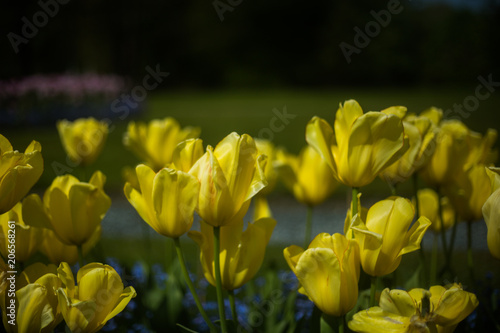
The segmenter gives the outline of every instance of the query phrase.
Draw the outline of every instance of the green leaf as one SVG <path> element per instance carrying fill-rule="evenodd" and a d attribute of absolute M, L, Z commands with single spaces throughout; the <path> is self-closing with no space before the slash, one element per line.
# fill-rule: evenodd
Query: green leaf
<path fill-rule="evenodd" d="M 180 327 L 183 331 L 193 333 L 197 333 L 199 332 L 190 329 L 178 323 L 177 322 L 176 326 Z"/>

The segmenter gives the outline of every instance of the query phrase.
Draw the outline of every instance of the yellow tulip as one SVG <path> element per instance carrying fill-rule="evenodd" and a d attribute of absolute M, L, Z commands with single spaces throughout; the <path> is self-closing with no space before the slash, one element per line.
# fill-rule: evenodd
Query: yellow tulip
<path fill-rule="evenodd" d="M 440 203 L 443 211 L 444 219 L 444 229 L 446 230 L 453 226 L 455 222 L 455 212 L 450 202 L 450 200 L 446 197 L 442 197 L 440 201 L 438 194 L 432 189 L 427 188 L 425 189 L 419 190 L 417 194 L 419 202 L 419 209 L 420 215 L 428 218 L 432 222 L 430 229 L 436 232 L 440 232 L 441 228 L 441 220 L 439 210 L 439 205 Z"/>
<path fill-rule="evenodd" d="M 496 191 L 499 187 L 500 189 L 500 168 L 498 167 L 490 166 L 485 169 L 487 174 L 490 179 L 491 184 L 491 188 L 492 192 Z"/>
<path fill-rule="evenodd" d="M 38 180 L 43 172 L 43 159 L 41 153 L 41 144 L 33 140 L 23 153 L 14 150 L 11 144 L 4 136 L 0 135 L 0 214 L 4 214 L 11 209 L 29 192 L 32 187 Z"/>
<path fill-rule="evenodd" d="M 33 254 L 37 252 L 42 242 L 43 230 L 44 229 L 31 226 L 24 222 L 22 214 L 22 203 L 18 203 L 10 211 L 4 214 L 0 215 L 0 252 L 4 258 L 8 257 L 9 253 L 15 253 L 15 259 L 20 262 L 26 262 Z M 11 225 L 9 221 L 15 222 Z"/>
<path fill-rule="evenodd" d="M 352 99 L 340 106 L 336 114 L 335 126 L 335 133 L 327 121 L 315 116 L 308 124 L 306 128 L 306 139 L 309 144 L 316 149 L 332 170 L 335 177 L 344 184 L 351 187 L 359 187 L 367 185 L 373 181 L 383 169 L 392 164 L 404 154 L 408 147 L 408 143 L 404 136 L 403 126 L 400 118 L 392 112 L 369 112 L 364 114 L 358 103 Z"/>
<path fill-rule="evenodd" d="M 392 186 L 394 186 L 407 180 L 413 173 L 421 168 L 433 154 L 436 145 L 435 142 L 437 134 L 437 129 L 430 119 L 423 117 L 410 116 L 404 119 L 403 123 L 405 134 L 408 138 L 409 142 L 409 148 L 403 156 L 394 163 L 380 173 L 380 177 Z"/>
<path fill-rule="evenodd" d="M 401 197 L 391 197 L 375 204 L 368 210 L 366 221 L 362 221 L 359 215 L 355 215 L 351 228 L 360 247 L 361 264 L 365 272 L 372 276 L 382 276 L 392 273 L 399 265 L 403 254 L 411 252 L 419 249 L 421 240 L 425 232 L 431 223 L 426 217 L 422 216 L 411 226 L 415 212 L 413 206 L 409 200 Z"/>
<path fill-rule="evenodd" d="M 291 246 L 284 249 L 284 256 L 288 264 L 297 277 L 301 285 L 299 292 L 305 293 L 324 314 L 337 317 L 344 315 L 352 309 L 356 304 L 358 296 L 358 284 L 360 272 L 359 267 L 359 249 L 356 241 L 347 239 L 343 234 L 330 235 L 325 232 L 316 236 L 305 251 L 297 246 Z"/>
<path fill-rule="evenodd" d="M 435 126 L 439 126 L 441 122 L 443 116 L 443 112 L 441 108 L 431 107 L 421 112 L 420 116 L 428 118 Z"/>
<path fill-rule="evenodd" d="M 463 170 L 468 158 L 469 151 L 471 146 L 471 140 L 469 130 L 463 123 L 457 120 L 448 120 L 442 122 L 436 139 L 436 147 L 434 153 L 425 166 L 421 170 L 420 174 L 429 185 L 434 186 L 442 186 L 452 182 L 463 173 Z"/>
<path fill-rule="evenodd" d="M 251 198 L 267 185 L 264 173 L 266 159 L 265 155 L 259 155 L 254 140 L 248 134 L 239 135 L 233 132 L 223 139 L 214 149 L 209 145 L 204 155 L 194 164 L 189 173 L 197 177 L 201 185 L 197 209 L 197 213 L 204 221 L 213 226 L 223 226 L 231 223 L 237 215 L 243 215 L 248 209 Z"/>
<path fill-rule="evenodd" d="M 282 151 L 278 152 L 277 165 L 277 169 L 280 176 L 287 188 L 292 191 L 296 200 L 311 207 L 323 203 L 333 192 L 338 187 L 338 183 L 334 178 L 331 169 L 316 150 L 310 146 L 305 146 L 301 151 L 298 157 Z"/>
<path fill-rule="evenodd" d="M 133 121 L 129 123 L 128 127 L 123 140 L 124 145 L 136 155 L 140 160 L 149 165 L 156 171 L 171 164 L 174 150 L 179 143 L 185 140 L 198 137 L 200 133 L 200 129 L 196 127 L 188 127 L 182 128 L 176 120 L 170 117 L 162 119 L 155 119 L 146 124 L 141 122 L 137 123 Z"/>
<path fill-rule="evenodd" d="M 78 261 L 78 250 L 76 245 L 67 245 L 60 241 L 56 234 L 50 229 L 43 229 L 43 240 L 40 246 L 40 252 L 46 256 L 51 263 L 59 265 L 62 262 L 66 262 L 72 265 L 76 264 Z M 96 229 L 91 237 L 82 247 L 84 257 L 95 245 L 99 241 L 102 227 L 99 225 Z"/>
<path fill-rule="evenodd" d="M 194 211 L 198 198 L 200 185 L 195 177 L 185 172 L 167 168 L 161 169 L 157 174 L 147 165 L 142 164 L 136 167 L 136 171 L 140 186 L 140 191 L 134 189 L 130 183 L 127 183 L 124 188 L 125 195 L 130 203 L 136 210 L 145 222 L 149 224 L 155 231 L 162 235 L 173 238 L 179 237 L 185 233 L 192 227 Z"/>
<path fill-rule="evenodd" d="M 461 219 L 470 222 L 476 221 L 482 219 L 482 207 L 492 192 L 490 179 L 485 169 L 485 165 L 476 165 L 471 167 L 463 173 L 461 177 L 456 180 L 445 188 L 447 194 L 456 211 Z"/>
<path fill-rule="evenodd" d="M 174 150 L 172 158 L 172 163 L 170 167 L 171 168 L 185 172 L 189 172 L 189 171 L 196 162 L 199 159 L 203 156 L 204 152 L 203 147 L 203 143 L 201 139 L 188 139 L 178 144 Z"/>
<path fill-rule="evenodd" d="M 121 278 L 114 269 L 110 266 L 97 263 L 91 263 L 79 269 L 77 276 L 77 287 L 74 286 L 74 279 L 68 265 L 63 263 L 58 270 L 60 276 L 65 276 L 61 279 L 65 284 L 65 288 L 61 288 L 57 289 L 57 293 L 62 315 L 69 329 L 74 332 L 76 331 L 86 333 L 99 331 L 108 321 L 122 311 L 136 294 L 135 290 L 131 286 L 124 288 Z"/>
<path fill-rule="evenodd" d="M 122 168 L 121 173 L 122 178 L 125 182 L 126 183 L 130 183 L 131 186 L 137 190 L 140 191 L 140 187 L 136 172 L 134 167 L 128 166 L 126 166 Z"/>
<path fill-rule="evenodd" d="M 103 148 L 109 132 L 108 123 L 103 121 L 99 121 L 94 118 L 81 118 L 72 122 L 65 120 L 58 121 L 57 127 L 63 147 L 70 159 L 79 165 L 90 165 L 97 159 Z"/>
<path fill-rule="evenodd" d="M 248 223 L 247 229 L 243 232 L 243 216 L 235 223 L 220 229 L 220 263 L 222 287 L 227 290 L 233 290 L 239 288 L 255 276 L 262 264 L 264 257 L 266 247 L 276 224 L 275 220 L 271 218 L 262 218 L 252 223 Z M 195 231 L 189 231 L 188 236 L 194 240 L 200 247 L 200 259 L 205 277 L 210 284 L 216 286 L 214 271 L 214 248 L 213 227 L 206 223 L 201 222 L 201 232 Z"/>
<path fill-rule="evenodd" d="M 269 205 L 267 198 L 263 196 L 257 195 L 254 199 L 253 203 L 254 207 L 253 219 L 256 220 L 266 217 L 272 217 L 272 212 Z"/>
<path fill-rule="evenodd" d="M 259 192 L 259 196 L 266 196 L 270 194 L 274 189 L 277 182 L 278 174 L 275 169 L 274 163 L 276 159 L 277 152 L 275 146 L 271 141 L 263 139 L 255 139 L 255 143 L 259 153 L 267 156 L 267 162 L 264 169 L 265 178 L 268 185 Z"/>
<path fill-rule="evenodd" d="M 354 239 L 352 230 L 350 229 L 353 222 L 354 222 L 352 214 L 352 207 L 353 203 L 351 200 L 351 206 L 348 210 L 344 222 L 344 233 L 348 239 Z M 357 211 L 362 221 L 366 221 L 366 219 L 368 212 L 368 208 L 365 207 L 361 205 L 361 193 L 358 193 L 357 198 L 358 196 L 358 207 Z"/>
<path fill-rule="evenodd" d="M 381 294 L 379 306 L 370 308 L 356 313 L 348 324 L 350 329 L 355 332 L 375 333 L 380 332 L 443 332 L 453 332 L 457 324 L 466 318 L 479 304 L 475 295 L 463 290 L 460 284 L 454 284 L 447 287 L 433 286 L 428 290 L 418 288 L 407 291 L 395 289 L 391 290 L 385 289 Z"/>
<path fill-rule="evenodd" d="M 497 130 L 489 128 L 484 136 L 479 133 L 474 132 L 470 131 L 470 140 L 471 144 L 466 164 L 464 168 L 467 169 L 474 165 L 483 164 L 487 165 L 495 162 L 498 156 L 498 151 L 492 149 L 497 137 Z"/>
<path fill-rule="evenodd" d="M 500 259 L 500 189 L 496 189 L 488 198 L 482 208 L 482 212 L 487 226 L 487 242 L 489 250 L 492 255 L 498 259 Z"/>
<path fill-rule="evenodd" d="M 4 326 L 7 332 L 52 332 L 57 325 L 62 321 L 62 316 L 58 304 L 58 299 L 55 290 L 61 287 L 62 283 L 56 274 L 56 267 L 51 265 L 47 266 L 37 263 L 27 267 L 17 279 L 15 297 L 16 316 L 15 325 L 12 325 L 12 317 L 6 315 L 8 309 L 5 305 L 9 306 L 11 301 L 10 295 L 0 294 L 2 298 L 2 310 Z"/>
<path fill-rule="evenodd" d="M 278 176 L 277 172 L 275 169 L 275 162 L 277 153 L 275 147 L 271 141 L 264 139 L 255 139 L 255 143 L 259 152 L 267 157 L 267 162 L 264 169 L 265 178 L 268 185 L 261 190 L 255 197 L 254 202 L 254 210 L 253 219 L 257 220 L 264 217 L 272 217 L 272 213 L 266 196 L 270 194 L 274 189 L 276 185 Z"/>
<path fill-rule="evenodd" d="M 51 185 L 45 192 L 43 198 L 43 202 L 37 194 L 33 194 L 27 197 L 23 202 L 23 216 L 27 223 L 33 226 L 43 227 L 53 230 L 62 242 L 68 245 L 73 245 L 80 246 L 87 242 L 92 236 L 100 224 L 105 214 L 111 205 L 111 201 L 104 191 L 105 176 L 100 171 L 96 171 L 92 176 L 89 182 L 81 182 L 75 177 L 71 175 L 60 176 L 55 178 Z"/>

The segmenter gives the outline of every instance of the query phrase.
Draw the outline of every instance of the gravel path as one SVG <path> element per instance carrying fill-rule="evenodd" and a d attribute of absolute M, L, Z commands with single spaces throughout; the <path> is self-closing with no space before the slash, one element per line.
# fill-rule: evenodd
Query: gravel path
<path fill-rule="evenodd" d="M 305 232 L 306 207 L 295 201 L 293 197 L 285 195 L 270 197 L 269 202 L 274 215 L 277 225 L 271 239 L 271 243 L 288 246 L 293 244 L 302 246 Z M 116 238 L 142 238 L 145 232 L 149 233 L 151 237 L 161 237 L 146 224 L 124 197 L 119 195 L 113 197 L 112 205 L 102 223 L 103 231 L 103 237 Z M 313 237 L 321 232 L 336 233 L 342 233 L 347 206 L 346 201 L 330 199 L 328 202 L 315 208 L 313 215 L 313 224 L 312 233 Z M 487 229 L 484 221 L 478 221 L 472 225 L 473 239 L 473 248 L 479 250 L 487 250 L 486 235 Z M 455 249 L 467 249 L 466 224 L 461 222 L 457 227 Z M 432 232 L 424 237 L 424 248 L 431 249 L 433 240 Z M 362 204 L 368 208 L 376 201 L 368 199 L 364 199 Z M 193 228 L 199 229 L 199 219 L 196 215 Z M 245 221 L 250 221 L 249 213 Z M 450 230 L 447 235 L 450 237 Z M 253 212 L 251 207 L 249 212 Z"/>

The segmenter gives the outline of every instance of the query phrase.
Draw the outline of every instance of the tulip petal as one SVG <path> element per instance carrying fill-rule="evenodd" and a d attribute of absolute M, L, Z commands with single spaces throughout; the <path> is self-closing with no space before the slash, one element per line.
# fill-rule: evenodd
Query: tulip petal
<path fill-rule="evenodd" d="M 379 307 L 373 307 L 366 310 L 362 310 L 354 315 L 352 320 L 348 324 L 349 328 L 354 332 L 369 333 L 398 333 L 409 332 L 410 322 L 410 318 L 408 317 L 401 316 L 385 311 Z"/>
<path fill-rule="evenodd" d="M 265 179 L 263 167 L 266 166 L 258 163 L 261 167 L 257 172 L 262 173 L 257 175 L 256 181 L 254 182 L 255 167 L 258 151 L 253 138 L 246 134 L 240 136 L 234 132 L 227 136 L 220 142 L 216 146 L 214 153 L 227 181 L 231 195 L 235 204 L 239 206 L 258 192 L 262 187 L 262 179 Z"/>
<path fill-rule="evenodd" d="M 101 171 L 97 170 L 98 171 L 95 171 L 90 180 L 89 183 L 90 184 L 102 190 L 103 190 L 105 182 L 106 182 L 106 177 Z"/>
<path fill-rule="evenodd" d="M 352 99 L 344 102 L 344 105 L 340 104 L 335 116 L 335 135 L 338 146 L 343 145 L 343 141 L 349 137 L 351 130 L 353 124 L 356 119 L 363 115 L 363 111 L 361 107 L 357 101 Z"/>
<path fill-rule="evenodd" d="M 231 290 L 240 287 L 254 277 L 260 268 L 264 259 L 266 247 L 269 242 L 273 231 L 276 225 L 276 220 L 266 217 L 258 220 L 253 223 L 249 223 L 246 230 L 242 233 L 241 238 L 237 247 L 237 253 L 232 259 L 233 262 L 230 268 L 233 280 L 231 287 Z"/>
<path fill-rule="evenodd" d="M 13 151 L 13 148 L 9 140 L 4 136 L 0 134 L 0 156 L 9 151 Z"/>
<path fill-rule="evenodd" d="M 238 209 L 242 206 L 237 206 L 232 197 L 228 187 L 229 185 L 226 179 L 223 171 L 217 159 L 214 155 L 212 147 L 208 145 L 206 153 L 194 164 L 189 173 L 198 178 L 200 185 L 200 191 L 197 212 L 204 221 L 214 226 L 221 226 L 227 224 L 236 214 L 235 209 Z"/>
<path fill-rule="evenodd" d="M 200 260 L 206 280 L 212 285 L 215 286 L 216 282 L 214 278 L 214 268 L 213 241 L 213 237 L 208 236 L 208 231 L 213 231 L 211 226 L 204 222 L 201 222 L 201 226 L 202 232 L 194 231 L 189 231 L 188 236 L 197 243 L 200 248 Z"/>
<path fill-rule="evenodd" d="M 189 139 L 179 143 L 176 147 L 173 153 L 172 161 L 176 169 L 181 171 L 188 172 L 197 160 L 203 156 L 204 152 L 203 147 L 203 143 L 201 139 Z"/>
<path fill-rule="evenodd" d="M 33 227 L 42 228 L 53 230 L 53 227 L 50 221 L 50 217 L 48 216 L 45 208 L 40 198 L 37 194 L 31 194 L 24 199 L 22 205 L 22 215 L 24 220 L 26 224 Z"/>
<path fill-rule="evenodd" d="M 133 298 L 137 295 L 135 290 L 131 285 L 123 290 L 123 292 L 117 302 L 117 303 L 114 308 L 106 317 L 102 324 L 106 324 L 107 321 L 114 317 L 122 311 L 123 311 L 130 301 Z"/>
<path fill-rule="evenodd" d="M 296 268 L 296 273 L 299 281 L 309 297 L 323 313 L 333 316 L 339 316 L 343 314 L 338 312 L 343 305 L 339 296 L 341 285 L 340 264 L 332 249 L 320 248 L 310 248 L 303 253 L 298 262 Z"/>
<path fill-rule="evenodd" d="M 110 266 L 96 263 L 93 264 L 89 264 L 80 269 L 77 276 L 78 290 L 78 299 L 83 301 L 90 300 L 94 300 L 99 307 L 100 311 L 95 316 L 91 322 L 101 325 L 109 313 L 113 311 L 124 289 L 124 287 L 120 277 L 114 269 Z"/>
<path fill-rule="evenodd" d="M 283 253 L 284 257 L 290 268 L 294 273 L 296 276 L 296 267 L 299 260 L 304 251 L 305 250 L 301 247 L 294 245 L 293 245 L 284 249 Z"/>
<path fill-rule="evenodd" d="M 50 324 L 54 319 L 51 309 L 44 306 L 47 302 L 46 298 L 48 292 L 46 287 L 38 284 L 30 284 L 16 291 L 16 297 L 19 303 L 17 308 L 18 314 L 17 322 L 19 332 L 39 332 L 44 327 Z"/>
<path fill-rule="evenodd" d="M 267 155 L 259 155 L 256 162 L 255 169 L 252 180 L 244 201 L 249 200 L 253 197 L 265 187 L 269 184 L 266 178 L 265 172 L 267 161 Z"/>
<path fill-rule="evenodd" d="M 188 231 L 192 226 L 194 210 L 196 206 L 200 187 L 198 180 L 193 176 L 183 172 L 164 168 L 155 176 L 153 187 L 153 206 L 158 222 L 157 231 L 163 235 L 174 238 L 179 237 Z"/>
<path fill-rule="evenodd" d="M 407 245 L 400 250 L 398 256 L 402 256 L 404 254 L 415 251 L 420 249 L 420 244 L 423 237 L 427 229 L 430 227 L 431 223 L 429 219 L 423 216 L 421 216 L 413 225 L 406 235 L 405 240 Z"/>
<path fill-rule="evenodd" d="M 57 274 L 57 267 L 54 265 L 46 265 L 39 262 L 32 264 L 25 268 L 21 274 L 17 282 L 16 287 L 19 289 L 30 283 L 35 283 L 39 279 L 45 275 L 53 275 Z"/>
<path fill-rule="evenodd" d="M 62 241 L 66 244 L 71 245 L 73 240 L 72 236 L 74 229 L 71 212 L 69 198 L 58 188 L 53 188 L 50 192 L 50 200 L 51 204 L 48 208 L 48 212 L 52 218 L 51 221 L 53 229 Z"/>
<path fill-rule="evenodd" d="M 488 248 L 491 254 L 496 258 L 500 259 L 500 194 L 500 190 L 495 190 L 491 195 L 486 201 L 482 208 L 484 218 L 487 228 L 487 242 Z"/>
<path fill-rule="evenodd" d="M 391 107 L 381 110 L 380 112 L 390 115 L 390 114 L 395 115 L 399 118 L 402 119 L 404 118 L 407 112 L 407 108 L 403 106 L 391 106 Z"/>
<path fill-rule="evenodd" d="M 452 287 L 442 293 L 436 309 L 434 311 L 436 324 L 443 326 L 449 326 L 456 325 L 468 316 L 479 304 L 479 303 L 475 295 L 462 290 L 461 287 Z M 431 292 L 432 294 L 432 287 Z"/>
<path fill-rule="evenodd" d="M 257 219 L 268 217 L 272 217 L 272 212 L 269 205 L 267 198 L 259 195 L 255 197 L 254 204 L 254 220 L 259 220 Z"/>
<path fill-rule="evenodd" d="M 73 230 L 71 235 L 72 245 L 81 245 L 89 240 L 109 208 L 111 204 L 110 198 L 101 190 L 92 185 L 85 183 L 81 183 L 73 186 L 70 191 L 69 198 L 70 211 Z"/>
<path fill-rule="evenodd" d="M 90 322 L 94 320 L 97 310 L 97 306 L 94 300 L 84 301 L 77 301 L 77 300 L 73 303 L 71 299 L 67 295 L 65 291 L 61 287 L 57 291 L 58 296 L 59 304 L 61 308 L 61 312 L 68 327 L 72 332 L 79 331 L 91 332 L 93 328 L 87 329 L 88 325 L 89 327 Z"/>
<path fill-rule="evenodd" d="M 329 165 L 332 170 L 335 177 L 337 177 L 337 165 L 333 157 L 332 152 L 332 148 L 335 144 L 335 138 L 333 130 L 329 124 L 324 120 L 320 118 L 315 116 L 309 122 L 306 127 L 306 140 L 321 156 L 325 162 Z"/>
<path fill-rule="evenodd" d="M 146 202 L 143 195 L 133 187 L 130 183 L 126 183 L 124 189 L 124 193 L 126 197 L 129 202 L 134 208 L 138 213 L 143 220 L 152 227 L 155 231 L 159 230 L 159 226 L 157 225 L 156 220 L 151 214 L 151 210 Z"/>
<path fill-rule="evenodd" d="M 68 263 L 64 262 L 62 262 L 59 266 L 57 270 L 57 274 L 61 281 L 65 287 L 68 296 L 70 297 L 74 297 L 75 289 L 75 283 L 73 274 L 71 270 L 71 268 Z"/>
<path fill-rule="evenodd" d="M 398 315 L 405 317 L 410 317 L 416 313 L 416 305 L 413 299 L 407 291 L 403 290 L 396 289 L 390 290 L 387 288 L 382 291 L 380 298 L 379 306 L 385 311 Z"/>
<path fill-rule="evenodd" d="M 372 182 L 379 172 L 393 163 L 404 154 L 409 145 L 404 143 L 404 132 L 402 122 L 397 116 L 384 114 L 379 112 L 368 112 L 355 120 L 350 134 L 345 158 L 347 158 L 348 167 L 344 168 L 342 177 L 347 181 L 346 183 L 352 186 L 359 187 L 364 186 Z"/>

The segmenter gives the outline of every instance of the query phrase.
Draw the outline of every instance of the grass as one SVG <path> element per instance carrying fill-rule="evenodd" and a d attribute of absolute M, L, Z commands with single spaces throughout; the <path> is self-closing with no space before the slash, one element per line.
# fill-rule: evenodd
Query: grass
<path fill-rule="evenodd" d="M 382 109 L 392 105 L 403 105 L 408 107 L 409 112 L 417 113 L 432 105 L 451 110 L 455 103 L 461 104 L 466 97 L 474 93 L 474 86 L 453 89 L 443 87 L 431 90 L 403 88 L 385 89 L 373 89 L 363 88 L 320 90 L 224 91 L 184 91 L 151 93 L 148 97 L 144 112 L 139 116 L 129 117 L 124 120 L 113 119 L 114 129 L 109 135 L 104 151 L 95 164 L 85 171 L 87 179 L 93 170 L 101 169 L 108 177 L 107 190 L 121 192 L 123 184 L 121 169 L 127 165 L 133 166 L 139 162 L 122 144 L 122 138 L 129 120 L 147 120 L 170 116 L 175 118 L 184 126 L 199 126 L 202 130 L 201 136 L 205 144 L 215 145 L 230 132 L 247 133 L 255 137 L 272 138 L 276 145 L 285 146 L 290 152 L 297 153 L 305 143 L 305 125 L 315 114 L 332 122 L 339 103 L 347 99 L 354 98 L 359 102 L 365 111 Z M 15 149 L 22 150 L 34 139 L 41 143 L 45 162 L 45 170 L 38 184 L 41 189 L 47 187 L 56 175 L 53 164 L 68 165 L 55 127 L 39 127 L 9 128 L 0 125 L 0 132 L 11 141 Z M 487 100 L 481 101 L 477 110 L 470 112 L 468 119 L 461 119 L 473 130 L 483 132 L 489 127 L 498 123 L 500 116 L 496 111 L 500 108 L 500 95 L 493 93 Z M 287 125 L 274 119 L 277 113 L 284 114 L 284 109 L 289 116 Z M 80 175 L 82 171 L 74 170 L 75 175 Z M 450 117 L 457 117 L 457 113 L 451 113 Z"/>

